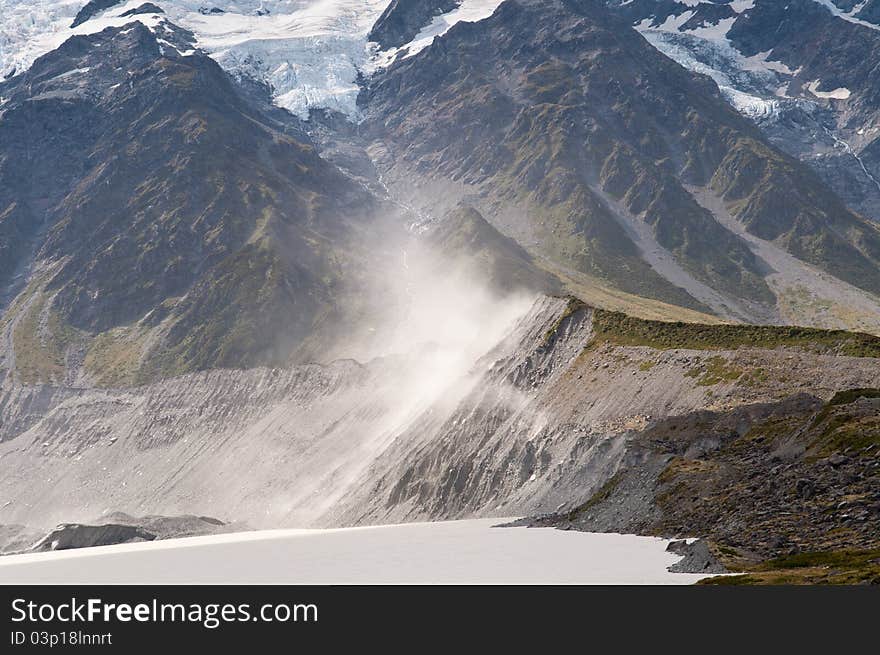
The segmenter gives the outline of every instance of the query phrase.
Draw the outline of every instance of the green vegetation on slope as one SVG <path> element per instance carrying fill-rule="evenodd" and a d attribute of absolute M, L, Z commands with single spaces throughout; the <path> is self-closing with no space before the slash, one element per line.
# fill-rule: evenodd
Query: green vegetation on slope
<path fill-rule="evenodd" d="M 16 369 L 22 381 L 27 384 L 60 382 L 65 376 L 65 354 L 69 346 L 80 338 L 80 333 L 64 322 L 58 314 L 49 306 L 47 297 L 41 292 L 37 292 L 13 329 L 12 336 Z"/>
<path fill-rule="evenodd" d="M 853 549 L 830 551 L 811 551 L 775 558 L 749 568 L 748 572 L 741 575 L 714 577 L 701 580 L 699 584 L 723 585 L 840 584 L 880 584 L 880 549 L 863 550 Z"/>
<path fill-rule="evenodd" d="M 625 346 L 645 346 L 661 350 L 678 348 L 700 350 L 724 350 L 744 347 L 772 349 L 779 347 L 794 347 L 814 352 L 859 357 L 880 357 L 880 338 L 872 335 L 838 330 L 825 330 L 792 326 L 711 325 L 677 322 L 671 323 L 634 318 L 622 313 L 595 309 L 593 315 L 594 343 L 609 343 Z"/>

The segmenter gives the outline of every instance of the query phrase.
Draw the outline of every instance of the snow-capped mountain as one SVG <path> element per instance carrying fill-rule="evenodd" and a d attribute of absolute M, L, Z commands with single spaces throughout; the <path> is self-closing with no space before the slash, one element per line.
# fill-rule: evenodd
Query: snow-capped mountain
<path fill-rule="evenodd" d="M 165 0 L 149 3 L 142 0 L 93 0 L 84 6 L 81 0 L 0 0 L 0 81 L 28 69 L 36 58 L 53 50 L 71 36 L 96 33 L 104 29 L 138 21 L 160 34 L 170 22 L 194 33 L 198 46 L 234 75 L 246 75 L 270 85 L 276 103 L 307 120 L 310 108 L 325 108 L 338 111 L 353 119 L 357 117 L 358 75 L 390 63 L 397 55 L 411 56 L 458 22 L 479 20 L 491 14 L 501 0 L 466 0 L 452 3 L 452 10 L 432 16 L 409 43 L 383 52 L 377 44 L 368 42 L 367 34 L 389 4 L 389 0 Z"/>
<path fill-rule="evenodd" d="M 810 164 L 853 208 L 875 219 L 880 219 L 880 158 L 875 154 L 880 125 L 877 120 L 880 105 L 874 95 L 869 53 L 880 43 L 880 3 L 876 0 L 796 0 L 784 3 L 774 0 L 608 0 L 609 8 L 627 19 L 658 50 L 685 67 L 711 77 L 733 107 L 756 122 L 776 145 Z"/>
<path fill-rule="evenodd" d="M 853 91 L 845 87 L 831 88 L 819 78 L 793 88 L 790 83 L 800 72 L 773 58 L 770 50 L 747 56 L 731 31 L 742 25 L 740 17 L 747 19 L 750 11 L 756 9 L 756 0 L 733 0 L 708 3 L 703 0 L 681 0 L 670 2 L 658 2 L 654 0 L 611 0 L 611 6 L 633 19 L 634 27 L 657 49 L 684 66 L 712 77 L 730 102 L 744 114 L 755 117 L 765 117 L 778 112 L 784 100 L 801 99 L 809 102 L 849 99 Z M 868 29 L 880 30 L 880 26 L 856 17 L 867 2 L 855 5 L 839 0 L 836 5 L 830 0 L 808 0 L 825 8 L 835 17 Z M 783 11 L 796 13 L 802 8 L 790 5 Z M 850 6 L 848 12 L 840 7 Z"/>

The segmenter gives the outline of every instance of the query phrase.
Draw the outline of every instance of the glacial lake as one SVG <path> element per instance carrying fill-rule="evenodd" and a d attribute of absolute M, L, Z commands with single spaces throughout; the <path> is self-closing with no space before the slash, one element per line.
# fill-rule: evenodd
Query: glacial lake
<path fill-rule="evenodd" d="M 86 584 L 123 583 L 142 584 L 269 583 L 292 584 L 692 584 L 705 575 L 669 573 L 666 568 L 681 558 L 665 551 L 668 540 L 630 535 L 585 533 L 544 528 L 493 528 L 507 519 L 470 520 L 321 530 L 305 529 L 266 530 L 0 557 L 0 584 L 31 583 Z"/>

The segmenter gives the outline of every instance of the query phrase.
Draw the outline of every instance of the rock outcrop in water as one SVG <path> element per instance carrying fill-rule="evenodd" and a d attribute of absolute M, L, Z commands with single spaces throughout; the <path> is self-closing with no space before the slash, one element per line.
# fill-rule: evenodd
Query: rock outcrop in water
<path fill-rule="evenodd" d="M 134 517 L 121 512 L 114 512 L 87 523 L 62 523 L 43 535 L 25 526 L 17 525 L 0 526 L 0 554 L 17 554 L 25 552 L 41 552 L 81 548 L 204 535 L 230 531 L 241 531 L 248 528 L 242 523 L 230 525 L 218 519 L 202 516 L 156 516 Z"/>
<path fill-rule="evenodd" d="M 134 526 L 120 525 L 111 523 L 96 526 L 77 524 L 63 524 L 59 526 L 31 548 L 32 552 L 41 552 L 82 548 L 154 540 L 156 535 Z"/>

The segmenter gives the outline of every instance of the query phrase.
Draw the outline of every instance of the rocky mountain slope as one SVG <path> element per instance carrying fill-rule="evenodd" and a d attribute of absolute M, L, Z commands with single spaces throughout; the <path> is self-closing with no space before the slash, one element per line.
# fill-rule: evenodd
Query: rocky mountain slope
<path fill-rule="evenodd" d="M 449 13 L 462 4 L 460 0 L 440 0 L 436 2 L 431 0 L 392 0 L 387 6 L 370 31 L 368 37 L 369 41 L 376 43 L 383 49 L 399 48 L 413 41 L 422 29 L 429 25 L 435 16 Z"/>
<path fill-rule="evenodd" d="M 506 3 L 485 20 L 498 3 L 469 0 L 451 7 L 432 1 L 334 8 L 318 22 L 358 39 L 379 38 L 371 63 L 359 59 L 362 125 L 351 124 L 354 114 L 310 91 L 310 73 L 301 72 L 283 84 L 258 72 L 278 51 L 251 57 L 271 26 L 280 43 L 300 38 L 313 63 L 319 24 L 287 22 L 293 5 L 265 12 L 247 3 L 204 12 L 182 0 L 159 4 L 97 3 L 44 15 L 17 3 L 7 37 L 23 68 L 0 85 L 4 139 L 0 294 L 3 368 L 30 382 L 115 385 L 208 368 L 322 359 L 340 324 L 373 323 L 362 283 L 379 262 L 400 258 L 408 222 L 451 233 L 458 226 L 439 227 L 464 201 L 498 234 L 499 258 L 533 269 L 519 281 L 545 291 L 563 285 L 606 306 L 654 315 L 880 330 L 877 271 L 878 232 L 798 163 L 767 144 L 756 127 L 727 106 L 713 84 L 662 57 L 598 2 Z M 314 101 L 294 117 L 279 97 L 294 88 Z M 405 24 L 404 35 L 386 42 L 362 26 L 377 18 L 376 31 Z M 215 40 L 221 28 L 233 31 L 238 45 Z M 330 41 L 340 58 L 349 41 Z M 49 51 L 28 69 L 32 54 Z M 484 56 L 487 42 L 498 56 Z"/>
<path fill-rule="evenodd" d="M 837 393 L 826 402 L 804 393 L 779 402 L 753 405 L 723 412 L 705 411 L 661 421 L 634 437 L 620 469 L 586 502 L 567 511 L 528 522 L 533 525 L 552 525 L 570 529 L 666 535 L 700 534 L 708 537 L 710 550 L 733 571 L 752 572 L 742 581 L 880 582 L 876 561 L 880 499 L 877 493 L 880 402 L 879 389 L 855 389 Z"/>
<path fill-rule="evenodd" d="M 137 21 L 126 28 L 109 28 L 95 35 L 75 37 L 0 88 L 5 101 L 0 113 L 1 288 L 7 289 L 2 307 L 6 365 L 27 382 L 75 382 L 79 379 L 107 384 L 150 379 L 187 370 L 284 362 L 321 319 L 337 309 L 368 258 L 384 256 L 374 215 L 382 203 L 318 155 L 306 136 L 279 124 L 249 101 L 211 59 L 194 51 L 183 55 L 193 36 L 164 22 L 153 31 Z"/>
<path fill-rule="evenodd" d="M 855 526 L 854 531 L 836 530 L 826 545 L 862 546 L 873 538 L 870 490 L 878 472 L 872 433 L 852 430 L 877 420 L 874 400 L 857 400 L 868 392 L 840 393 L 873 385 L 880 374 L 880 340 L 867 335 L 774 327 L 707 326 L 652 322 L 591 308 L 571 299 L 544 297 L 491 340 L 495 344 L 477 363 L 426 387 L 449 358 L 432 359 L 426 354 L 291 369 L 201 373 L 136 389 L 88 390 L 55 402 L 3 436 L 0 522 L 38 526 L 93 518 L 109 507 L 135 515 L 205 513 L 258 526 L 338 524 L 576 511 L 613 479 L 633 479 L 626 487 L 649 507 L 657 484 L 670 484 L 674 476 L 711 475 L 703 484 L 735 503 L 732 487 L 780 503 L 809 483 L 817 494 L 808 498 L 827 519 L 815 524 L 815 533 L 786 532 L 786 517 L 767 510 L 766 522 L 730 521 L 722 503 L 703 501 L 693 507 L 686 493 L 669 501 L 663 532 L 713 535 L 724 529 L 734 544 L 761 555 L 775 553 L 767 538 L 802 539 L 811 545 L 835 526 Z M 652 513 L 635 504 L 628 529 L 657 532 Z"/>
<path fill-rule="evenodd" d="M 62 525 L 41 547 L 160 537 L 169 529 L 224 529 L 194 514 L 260 527 L 341 525 L 479 516 L 542 515 L 540 522 L 570 528 L 706 537 L 704 545 L 726 564 L 769 577 L 779 558 L 845 550 L 863 565 L 877 546 L 877 382 L 880 372 L 880 274 L 880 230 L 872 219 L 875 24 L 870 3 L 754 0 L 714 3 L 580 0 L 431 0 L 298 2 L 88 2 L 0 0 L 0 468 L 0 541 L 15 549 Z"/>
<path fill-rule="evenodd" d="M 496 226 L 539 255 L 573 269 L 608 280 L 625 291 L 741 320 L 782 321 L 780 307 L 792 294 L 764 279 L 772 268 L 724 222 L 728 215 L 749 235 L 766 242 L 876 298 L 880 231 L 850 209 L 806 166 L 770 145 L 752 122 L 732 109 L 712 82 L 660 56 L 645 40 L 595 2 L 506 2 L 487 20 L 456 25 L 426 48 L 375 73 L 362 100 L 375 159 L 386 184 L 409 204 L 440 216 L 451 202 L 464 198 Z M 723 212 L 712 211 L 694 197 L 694 187 L 718 197 Z"/>
<path fill-rule="evenodd" d="M 880 163 L 877 158 L 877 118 L 878 104 L 875 63 L 880 34 L 878 7 L 874 2 L 802 0 L 783 3 L 766 0 L 708 3 L 644 0 L 629 2 L 609 0 L 609 6 L 632 24 L 660 51 L 687 67 L 713 77 L 733 106 L 755 121 L 776 146 L 808 163 L 853 209 L 875 220 L 880 216 Z"/>
<path fill-rule="evenodd" d="M 514 353 L 493 362 L 488 374 L 496 384 L 479 386 L 445 423 L 434 428 L 419 423 L 387 455 L 387 469 L 383 469 L 383 456 L 375 466 L 379 482 L 364 485 L 363 501 L 369 509 L 359 520 L 392 521 L 422 516 L 453 517 L 485 512 L 499 515 L 554 510 L 589 499 L 621 464 L 631 437 L 669 419 L 707 411 L 723 412 L 781 402 L 805 392 L 818 399 L 829 398 L 835 390 L 870 386 L 877 376 L 877 341 L 875 337 L 785 329 L 657 323 L 592 309 L 575 301 L 532 324 Z"/>

